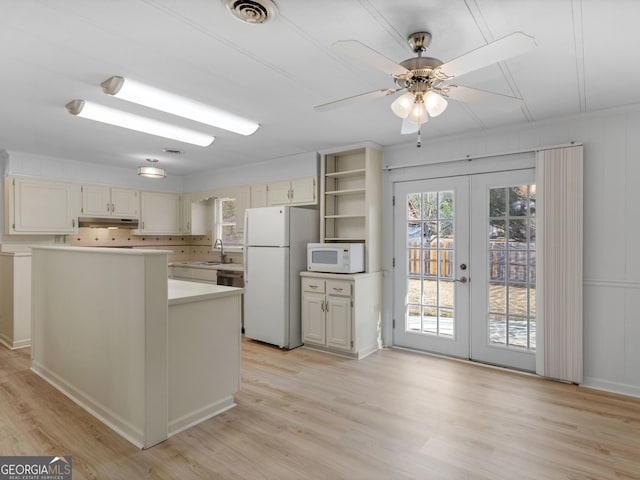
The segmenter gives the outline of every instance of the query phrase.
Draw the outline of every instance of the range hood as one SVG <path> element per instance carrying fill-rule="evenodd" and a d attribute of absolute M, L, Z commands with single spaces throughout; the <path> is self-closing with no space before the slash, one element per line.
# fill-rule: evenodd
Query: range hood
<path fill-rule="evenodd" d="M 111 227 L 116 228 L 126 228 L 135 229 L 139 227 L 138 219 L 129 219 L 109 217 L 78 217 L 78 223 L 79 227 L 103 228 L 107 228 Z"/>

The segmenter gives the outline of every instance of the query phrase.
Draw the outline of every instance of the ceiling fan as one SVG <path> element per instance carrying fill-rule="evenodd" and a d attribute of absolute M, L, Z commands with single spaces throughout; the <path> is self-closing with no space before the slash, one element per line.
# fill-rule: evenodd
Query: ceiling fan
<path fill-rule="evenodd" d="M 489 65 L 527 52 L 536 47 L 535 38 L 521 32 L 515 32 L 445 63 L 438 59 L 422 56 L 431 43 L 431 34 L 427 32 L 415 32 L 408 37 L 408 43 L 417 56 L 403 61 L 398 64 L 358 41 L 354 40 L 337 41 L 332 47 L 341 54 L 369 65 L 391 75 L 395 82 L 395 88 L 383 88 L 316 106 L 314 110 L 321 112 L 358 102 L 390 95 L 404 91 L 391 105 L 392 112 L 403 120 L 401 133 L 419 133 L 420 125 L 444 112 L 448 104 L 447 99 L 465 102 L 483 103 L 505 108 L 517 108 L 524 101 L 520 98 L 448 83 L 452 79 Z"/>

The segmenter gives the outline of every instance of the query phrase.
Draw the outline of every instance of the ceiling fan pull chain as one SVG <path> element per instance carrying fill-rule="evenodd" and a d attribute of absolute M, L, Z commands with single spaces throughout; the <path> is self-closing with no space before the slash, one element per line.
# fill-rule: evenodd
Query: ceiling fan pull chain
<path fill-rule="evenodd" d="M 418 129 L 417 142 L 417 148 L 421 148 L 421 128 Z"/>

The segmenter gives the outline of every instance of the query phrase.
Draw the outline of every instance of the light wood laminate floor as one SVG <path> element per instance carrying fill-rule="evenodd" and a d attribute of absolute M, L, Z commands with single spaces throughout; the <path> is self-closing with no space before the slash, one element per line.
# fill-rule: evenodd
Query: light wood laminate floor
<path fill-rule="evenodd" d="M 29 371 L 29 350 L 10 351 L 0 346 L 0 455 L 73 455 L 73 479 L 106 479 L 406 479 L 640 479 L 640 399 L 629 398 L 458 361 L 387 349 L 359 361 L 299 348 L 289 352 L 246 340 L 243 344 L 243 387 L 237 398 L 238 406 L 145 451 L 138 450 Z"/>

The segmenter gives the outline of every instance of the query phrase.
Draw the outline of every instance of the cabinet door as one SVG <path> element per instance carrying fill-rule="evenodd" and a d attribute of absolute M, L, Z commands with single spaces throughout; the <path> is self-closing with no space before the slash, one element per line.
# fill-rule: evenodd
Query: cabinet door
<path fill-rule="evenodd" d="M 209 202 L 200 200 L 201 201 L 194 201 L 189 197 L 183 195 L 183 210 L 182 233 L 194 235 L 205 235 L 211 227 L 211 212 Z"/>
<path fill-rule="evenodd" d="M 17 233 L 54 234 L 77 233 L 77 218 L 80 212 L 81 194 L 80 185 L 62 182 L 54 182 L 37 180 L 25 178 L 14 178 L 14 203 L 13 222 L 11 231 Z"/>
<path fill-rule="evenodd" d="M 325 296 L 314 292 L 303 292 L 302 297 L 302 339 L 304 343 L 308 343 L 325 344 L 325 318 L 323 308 Z"/>
<path fill-rule="evenodd" d="M 316 185 L 316 177 L 306 177 L 303 178 L 291 180 L 291 189 L 292 191 L 291 204 L 312 204 L 317 202 Z"/>
<path fill-rule="evenodd" d="M 171 268 L 171 272 L 172 278 L 179 279 L 183 279 L 190 280 L 192 277 L 192 273 L 193 269 L 188 267 L 176 266 L 172 266 Z"/>
<path fill-rule="evenodd" d="M 96 185 L 82 185 L 82 212 L 83 216 L 88 216 L 103 217 L 111 215 L 111 208 L 110 189 L 108 186 Z"/>
<path fill-rule="evenodd" d="M 344 297 L 328 295 L 327 300 L 326 325 L 326 346 L 338 349 L 351 351 L 352 347 L 352 335 L 351 320 L 352 314 L 350 297 Z"/>
<path fill-rule="evenodd" d="M 267 190 L 267 184 L 255 184 L 250 186 L 251 198 L 251 208 L 259 208 L 268 206 Z"/>
<path fill-rule="evenodd" d="M 288 204 L 291 202 L 290 197 L 290 191 L 291 185 L 290 181 L 284 181 L 282 182 L 276 182 L 268 184 L 268 205 L 272 206 Z"/>
<path fill-rule="evenodd" d="M 138 191 L 129 189 L 111 188 L 111 215 L 120 218 L 138 218 L 139 212 L 139 198 Z"/>
<path fill-rule="evenodd" d="M 175 234 L 180 232 L 180 195 L 171 193 L 151 192 L 141 192 L 141 216 L 140 233 L 150 234 Z"/>

